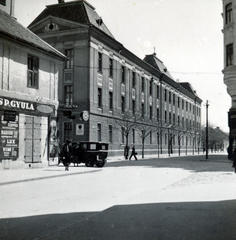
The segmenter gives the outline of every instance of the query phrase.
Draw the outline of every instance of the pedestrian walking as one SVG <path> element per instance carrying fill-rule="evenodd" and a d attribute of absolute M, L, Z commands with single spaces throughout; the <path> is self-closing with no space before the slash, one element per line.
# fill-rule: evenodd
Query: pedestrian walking
<path fill-rule="evenodd" d="M 64 167 L 65 165 L 65 171 L 69 171 L 69 167 L 71 160 L 72 151 L 71 142 L 68 140 L 67 140 L 63 147 L 63 153 L 62 151 L 63 156 L 62 160 L 63 162 Z"/>
<path fill-rule="evenodd" d="M 235 147 L 233 154 L 233 166 L 231 167 L 235 168 L 235 174 L 236 172 L 236 149 Z"/>
<path fill-rule="evenodd" d="M 137 156 L 137 152 L 135 152 L 135 147 L 133 144 L 131 154 L 129 158 L 130 162 L 133 155 L 135 159 L 136 161 L 137 159 L 136 154 Z"/>

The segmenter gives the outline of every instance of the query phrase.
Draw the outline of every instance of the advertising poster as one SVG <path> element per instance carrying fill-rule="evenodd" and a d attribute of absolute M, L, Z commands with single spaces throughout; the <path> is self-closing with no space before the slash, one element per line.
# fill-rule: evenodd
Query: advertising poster
<path fill-rule="evenodd" d="M 58 157 L 59 143 L 59 134 L 57 118 L 50 118 L 49 131 L 49 158 L 54 158 Z"/>
<path fill-rule="evenodd" d="M 15 160 L 18 158 L 19 148 L 19 116 L 16 112 L 12 111 L 0 111 L 0 159 L 10 159 Z"/>

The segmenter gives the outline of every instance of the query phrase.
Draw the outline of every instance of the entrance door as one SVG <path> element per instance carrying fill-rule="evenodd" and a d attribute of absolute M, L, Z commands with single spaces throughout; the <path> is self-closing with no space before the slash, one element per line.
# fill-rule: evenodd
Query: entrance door
<path fill-rule="evenodd" d="M 47 126 L 44 126 L 43 122 L 41 117 L 27 116 L 25 118 L 25 162 L 28 163 L 37 163 L 42 162 L 42 143 L 41 145 L 42 140 L 41 137 L 43 132 L 47 131 Z"/>

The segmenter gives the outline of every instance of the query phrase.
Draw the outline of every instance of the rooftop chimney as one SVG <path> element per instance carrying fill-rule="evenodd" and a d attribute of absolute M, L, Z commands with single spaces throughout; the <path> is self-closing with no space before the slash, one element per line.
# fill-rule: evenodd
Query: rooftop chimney
<path fill-rule="evenodd" d="M 61 3 L 65 3 L 65 1 L 63 0 L 58 0 L 59 5 Z"/>

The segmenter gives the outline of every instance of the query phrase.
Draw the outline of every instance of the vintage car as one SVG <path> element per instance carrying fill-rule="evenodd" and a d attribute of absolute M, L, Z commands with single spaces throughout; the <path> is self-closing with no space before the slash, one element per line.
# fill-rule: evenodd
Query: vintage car
<path fill-rule="evenodd" d="M 100 142 L 89 142 L 83 141 L 85 142 L 73 142 L 71 152 L 70 163 L 74 163 L 74 165 L 77 164 L 77 165 L 84 162 L 87 167 L 92 167 L 95 165 L 98 167 L 102 167 L 105 165 L 107 156 L 108 154 L 108 143 Z M 62 162 L 64 161 L 59 161 Z"/>

